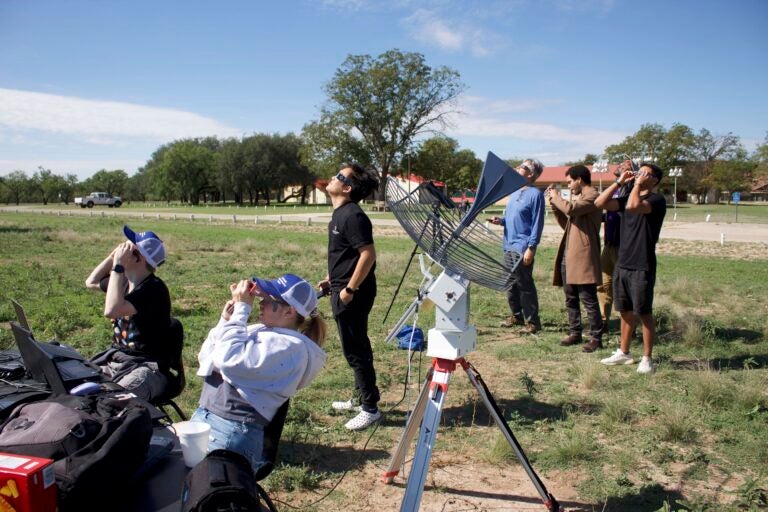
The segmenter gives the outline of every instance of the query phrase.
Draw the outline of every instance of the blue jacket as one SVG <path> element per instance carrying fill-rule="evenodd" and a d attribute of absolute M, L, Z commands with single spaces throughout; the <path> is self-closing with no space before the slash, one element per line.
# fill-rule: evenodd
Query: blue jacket
<path fill-rule="evenodd" d="M 545 204 L 542 191 L 533 186 L 529 186 L 511 193 L 505 209 L 505 213 L 502 223 L 504 227 L 504 235 L 503 250 L 523 254 L 528 247 L 536 248 L 540 242 L 543 229 Z"/>

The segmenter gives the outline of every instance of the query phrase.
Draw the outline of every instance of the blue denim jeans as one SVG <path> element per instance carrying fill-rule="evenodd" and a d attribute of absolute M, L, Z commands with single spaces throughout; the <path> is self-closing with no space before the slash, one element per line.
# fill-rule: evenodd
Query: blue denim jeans
<path fill-rule="evenodd" d="M 216 449 L 227 449 L 242 454 L 247 458 L 255 472 L 266 462 L 263 457 L 264 430 L 261 424 L 240 422 L 223 418 L 204 408 L 198 408 L 194 413 L 190 421 L 197 421 L 206 423 L 211 426 L 208 450 L 209 452 Z"/>

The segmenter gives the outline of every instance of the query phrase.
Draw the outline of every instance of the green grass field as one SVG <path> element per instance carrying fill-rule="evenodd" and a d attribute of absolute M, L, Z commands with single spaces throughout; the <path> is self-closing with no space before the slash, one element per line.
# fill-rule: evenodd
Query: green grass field
<path fill-rule="evenodd" d="M 206 215 L 234 215 L 253 216 L 257 215 L 330 214 L 332 210 L 330 205 L 307 205 L 281 204 L 274 202 L 269 206 L 238 206 L 233 204 L 224 206 L 220 205 L 183 205 L 179 203 L 147 202 L 133 202 L 124 204 L 119 210 L 106 207 L 96 207 L 91 210 L 96 215 L 104 214 L 110 216 L 124 210 L 137 212 L 142 211 L 152 213 L 174 213 L 187 216 L 192 214 L 201 219 Z M 744 202 L 738 205 L 721 203 L 700 205 L 687 203 L 679 203 L 676 209 L 669 203 L 666 221 L 671 221 L 676 213 L 678 222 L 707 222 L 707 215 L 710 222 L 733 223 L 768 223 L 768 202 Z M 74 205 L 50 204 L 44 207 L 40 204 L 23 204 L 18 209 L 35 208 L 42 208 L 61 211 L 79 211 L 82 209 Z M 395 218 L 389 213 L 375 212 L 372 205 L 366 205 L 366 209 L 377 218 Z M 489 207 L 485 212 L 489 215 L 499 215 L 503 210 L 503 205 Z M 548 216 L 547 222 L 555 222 L 553 216 Z M 16 208 L 13 204 L 6 208 Z"/>
<path fill-rule="evenodd" d="M 609 338 L 609 348 L 594 355 L 558 345 L 566 327 L 562 290 L 550 286 L 555 244 L 550 239 L 538 253 L 535 274 L 539 288 L 544 331 L 526 339 L 498 326 L 507 313 L 503 294 L 476 286 L 472 288 L 472 321 L 478 329 L 478 351 L 470 356 L 493 392 L 527 454 L 545 481 L 560 475 L 579 498 L 571 510 L 756 510 L 766 501 L 768 463 L 768 256 L 764 250 L 728 257 L 707 252 L 706 244 L 681 242 L 670 249 L 660 248 L 655 310 L 659 331 L 654 376 L 637 376 L 634 366 L 606 368 L 597 362 L 616 347 L 616 337 Z M 360 499 L 375 499 L 367 477 L 385 466 L 404 425 L 406 405 L 400 402 L 405 390 L 406 353 L 381 341 L 413 297 L 420 277 L 414 263 L 386 323 L 383 318 L 413 246 L 398 228 L 376 228 L 379 292 L 370 323 L 386 419 L 366 446 L 370 432 L 350 434 L 341 427 L 346 419 L 330 410 L 332 399 L 347 398 L 353 378 L 340 351 L 334 325 L 329 320 L 328 365 L 313 384 L 293 398 L 281 450 L 282 465 L 266 480 L 265 487 L 293 506 L 310 503 L 327 492 L 350 465 L 353 470 L 329 498 L 307 510 L 359 510 Z M 90 355 L 107 346 L 111 325 L 102 317 L 103 295 L 85 290 L 83 282 L 93 267 L 122 239 L 120 209 L 114 217 L 62 217 L 0 212 L 0 348 L 14 346 L 8 322 L 15 318 L 9 300 L 14 297 L 25 306 L 38 339 L 59 339 Z M 158 273 L 170 287 L 174 315 L 183 322 L 186 334 L 184 355 L 188 385 L 179 402 L 187 412 L 194 410 L 201 383 L 195 375 L 197 350 L 228 299 L 228 283 L 253 275 L 271 277 L 290 271 L 315 282 L 325 274 L 326 228 L 321 225 L 238 225 L 129 219 L 132 229 L 154 229 L 167 244 L 169 257 Z M 459 374 L 452 383 L 435 452 L 450 452 L 454 460 L 473 461 L 493 467 L 516 468 L 515 458 L 465 379 Z M 434 323 L 429 305 L 421 310 L 418 323 L 426 330 Z M 424 494 L 451 493 L 437 486 Z M 320 308 L 329 319 L 330 306 L 324 301 Z M 426 356 L 419 367 L 413 369 L 424 376 Z"/>

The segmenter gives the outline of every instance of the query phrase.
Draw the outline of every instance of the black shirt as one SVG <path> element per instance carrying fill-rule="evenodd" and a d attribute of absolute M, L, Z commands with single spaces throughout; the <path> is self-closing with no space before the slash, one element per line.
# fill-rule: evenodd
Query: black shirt
<path fill-rule="evenodd" d="M 163 363 L 169 356 L 170 342 L 168 338 L 171 310 L 171 303 L 168 289 L 161 279 L 152 274 L 125 296 L 125 300 L 133 305 L 137 313 L 131 316 L 114 319 L 114 345 L 122 351 L 133 354 L 148 356 Z"/>
<path fill-rule="evenodd" d="M 651 211 L 647 214 L 636 214 L 625 211 L 628 196 L 618 198 L 619 211 L 623 212 L 621 216 L 620 241 L 617 266 L 628 270 L 643 270 L 656 272 L 656 264 L 655 246 L 659 238 L 661 228 L 666 212 L 666 201 L 662 195 L 652 192 L 639 198 L 650 203 Z"/>
<path fill-rule="evenodd" d="M 357 203 L 347 202 L 334 210 L 328 228 L 328 273 L 333 291 L 337 291 L 346 287 L 352 275 L 360 257 L 359 248 L 364 246 L 373 244 L 372 225 L 370 220 Z M 375 262 L 364 282 L 359 285 L 361 289 L 375 284 Z"/>

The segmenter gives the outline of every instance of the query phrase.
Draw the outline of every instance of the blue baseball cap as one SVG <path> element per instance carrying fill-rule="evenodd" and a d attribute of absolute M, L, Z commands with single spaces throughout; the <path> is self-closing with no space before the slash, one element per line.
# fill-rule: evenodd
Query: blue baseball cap
<path fill-rule="evenodd" d="M 266 280 L 254 277 L 252 279 L 259 287 L 263 291 L 273 297 L 282 299 L 291 306 L 303 317 L 308 318 L 317 307 L 317 300 L 316 293 L 311 284 L 299 277 L 293 274 L 286 274 L 273 280 Z"/>
<path fill-rule="evenodd" d="M 128 240 L 135 244 L 142 255 L 150 266 L 156 268 L 164 262 L 166 258 L 166 251 L 163 243 L 155 233 L 151 231 L 139 232 L 135 232 L 126 225 L 124 225 L 123 231 Z"/>

